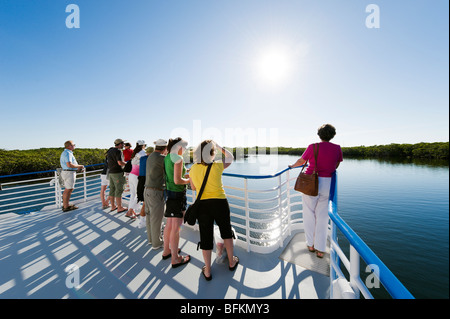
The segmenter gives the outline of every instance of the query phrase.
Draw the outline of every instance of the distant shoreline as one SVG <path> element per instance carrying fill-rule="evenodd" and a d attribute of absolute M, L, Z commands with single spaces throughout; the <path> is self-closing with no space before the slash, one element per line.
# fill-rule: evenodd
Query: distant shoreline
<path fill-rule="evenodd" d="M 449 142 L 436 142 L 432 143 L 396 144 L 368 146 L 348 147 L 342 147 L 343 154 L 344 158 L 356 158 L 371 159 L 376 158 L 409 159 L 436 159 L 449 160 Z M 59 161 L 63 148 L 41 148 L 30 150 L 6 150 L 0 149 L 0 176 L 5 175 L 21 174 L 21 173 L 53 170 L 60 166 Z M 79 148 L 74 150 L 74 154 L 78 162 L 84 165 L 90 165 L 104 162 L 106 149 L 87 149 Z M 267 154 L 271 153 L 269 147 L 251 147 L 241 148 L 227 148 L 238 158 L 260 153 Z M 277 147 L 277 155 L 292 155 L 301 156 L 306 148 Z"/>

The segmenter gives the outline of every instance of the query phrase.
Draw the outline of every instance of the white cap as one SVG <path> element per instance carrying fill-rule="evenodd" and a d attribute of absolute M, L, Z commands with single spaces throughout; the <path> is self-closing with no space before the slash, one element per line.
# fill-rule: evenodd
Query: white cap
<path fill-rule="evenodd" d="M 145 141 L 143 140 L 138 140 L 137 143 L 137 145 L 145 145 Z"/>
<path fill-rule="evenodd" d="M 155 146 L 167 146 L 167 141 L 166 141 L 163 139 L 158 139 L 158 140 L 154 142 Z"/>

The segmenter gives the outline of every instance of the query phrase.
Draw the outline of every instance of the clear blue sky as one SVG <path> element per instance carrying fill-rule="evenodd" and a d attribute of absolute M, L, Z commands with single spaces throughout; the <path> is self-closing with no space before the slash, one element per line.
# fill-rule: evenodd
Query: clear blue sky
<path fill-rule="evenodd" d="M 449 2 L 445 0 L 368 0 L 317 0 L 236 0 L 218 1 L 196 0 L 120 0 L 0 0 L 0 73 L 1 149 L 22 149 L 63 146 L 64 141 L 71 139 L 80 147 L 109 147 L 117 137 L 133 142 L 141 138 L 150 143 L 159 138 L 182 136 L 192 143 L 211 137 L 228 146 L 258 145 L 304 147 L 317 140 L 316 130 L 321 124 L 330 123 L 337 127 L 336 143 L 347 146 L 444 141 L 449 140 Z M 66 5 L 76 3 L 80 10 L 80 29 L 66 28 Z M 380 10 L 380 28 L 366 28 L 366 5 L 377 4 Z"/>

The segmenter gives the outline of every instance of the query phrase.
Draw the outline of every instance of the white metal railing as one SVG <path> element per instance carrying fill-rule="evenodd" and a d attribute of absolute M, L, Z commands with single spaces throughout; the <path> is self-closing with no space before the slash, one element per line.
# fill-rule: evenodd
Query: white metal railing
<path fill-rule="evenodd" d="M 301 194 L 292 190 L 295 184 L 296 176 L 290 177 L 290 169 L 285 169 L 273 175 L 254 176 L 223 173 L 224 177 L 244 182 L 240 188 L 235 182 L 224 183 L 231 209 L 231 222 L 237 233 L 237 245 L 258 253 L 269 253 L 283 246 L 284 240 L 291 235 L 293 231 L 302 231 L 303 223 Z M 360 277 L 360 259 L 362 258 L 367 264 L 378 268 L 375 274 L 389 293 L 395 298 L 414 298 L 390 271 L 342 219 L 337 212 L 337 201 L 336 178 L 333 179 L 329 204 L 329 214 L 331 223 L 329 227 L 330 251 L 330 277 L 331 283 L 330 298 L 359 298 L 361 292 L 365 298 L 372 298 L 370 291 Z M 11 212 L 21 213 L 40 210 L 43 206 L 50 206 L 60 208 L 62 204 L 62 191 L 56 171 L 53 176 L 20 181 L 8 182 L 0 184 L 0 214 Z M 83 202 L 99 197 L 100 187 L 100 174 L 102 170 L 95 170 L 87 172 L 78 173 L 74 192 L 71 197 L 71 202 Z M 347 258 L 338 243 L 337 230 L 338 228 L 350 243 L 350 257 Z M 254 188 L 249 185 L 252 181 L 275 180 L 275 184 L 265 189 Z M 195 194 L 190 190 L 187 195 L 189 205 L 194 201 Z M 341 269 L 341 264 L 347 269 L 350 278 L 348 280 Z M 125 200 L 128 195 L 124 193 Z"/>
<path fill-rule="evenodd" d="M 21 214 L 39 211 L 44 207 L 49 207 L 62 208 L 62 188 L 60 184 L 57 171 L 48 171 L 45 173 L 52 173 L 53 177 L 47 177 L 30 179 L 1 183 L 0 200 L 0 214 L 5 213 L 17 213 Z M 100 174 L 102 170 L 95 170 L 87 172 L 85 171 L 77 173 L 77 175 L 74 191 L 71 196 L 71 201 L 75 203 L 84 202 L 99 196 L 100 188 Z"/>

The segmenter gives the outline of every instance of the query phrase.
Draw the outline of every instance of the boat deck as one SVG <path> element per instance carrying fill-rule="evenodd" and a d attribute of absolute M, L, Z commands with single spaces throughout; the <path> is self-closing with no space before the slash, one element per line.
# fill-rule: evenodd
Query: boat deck
<path fill-rule="evenodd" d="M 249 253 L 241 247 L 235 247 L 235 254 L 240 258 L 240 264 L 234 272 L 229 272 L 227 264 L 216 264 L 214 251 L 212 270 L 213 280 L 208 282 L 202 276 L 201 269 L 204 264 L 201 251 L 196 249 L 200 234 L 191 228 L 182 226 L 180 242 L 181 253 L 191 255 L 191 262 L 173 270 L 169 260 L 162 260 L 162 249 L 154 250 L 148 245 L 145 228 L 137 228 L 138 222 L 126 218 L 123 213 L 118 214 L 101 209 L 100 201 L 94 200 L 78 204 L 79 209 L 71 212 L 63 213 L 61 209 L 51 208 L 26 215 L 6 214 L 0 215 L 0 298 L 99 298 L 103 299 L 118 298 L 136 299 L 141 298 L 233 299 L 258 298 L 291 299 L 306 298 L 329 298 L 330 278 L 280 258 L 284 246 L 269 254 Z M 76 265 L 79 269 L 73 273 L 65 272 L 69 265 Z M 78 271 L 79 277 L 79 288 L 69 288 L 74 282 Z M 289 242 L 292 237 L 285 240 L 285 247 Z"/>

